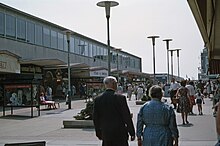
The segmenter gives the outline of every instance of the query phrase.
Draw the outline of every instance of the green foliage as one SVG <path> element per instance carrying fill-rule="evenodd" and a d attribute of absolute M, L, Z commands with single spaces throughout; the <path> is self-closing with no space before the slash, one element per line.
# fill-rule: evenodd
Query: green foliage
<path fill-rule="evenodd" d="M 92 101 L 88 101 L 87 105 L 86 103 L 86 108 L 81 110 L 82 111 L 75 116 L 73 117 L 77 120 L 92 120 L 93 118 L 93 108 L 94 102 Z"/>

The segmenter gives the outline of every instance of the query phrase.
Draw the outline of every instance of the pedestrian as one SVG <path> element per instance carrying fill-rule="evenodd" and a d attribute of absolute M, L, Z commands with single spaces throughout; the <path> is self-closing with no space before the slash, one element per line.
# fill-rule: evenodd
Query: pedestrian
<path fill-rule="evenodd" d="M 106 90 L 99 96 L 94 99 L 94 103 L 93 120 L 95 128 L 96 135 L 98 139 L 102 140 L 102 146 L 128 146 L 128 138 L 130 134 L 131 138 L 132 142 L 135 138 L 135 132 L 133 123 L 130 111 L 127 104 L 126 97 L 123 95 L 115 93 L 117 89 L 117 82 L 116 78 L 112 76 L 109 76 L 104 78 L 103 82 L 105 86 Z"/>
<path fill-rule="evenodd" d="M 219 101 L 216 105 L 217 107 L 218 113 L 217 111 L 216 124 L 216 129 L 218 137 L 218 141 L 216 145 L 214 146 L 220 146 L 220 111 L 219 113 L 220 109 Z"/>
<path fill-rule="evenodd" d="M 176 99 L 175 101 L 176 97 L 176 93 L 179 87 L 180 87 L 179 82 L 178 84 L 175 80 L 175 78 L 172 78 L 170 87 L 169 92 L 170 92 L 171 104 L 173 104 L 175 110 L 177 106 Z"/>
<path fill-rule="evenodd" d="M 46 96 L 47 100 L 51 100 L 52 102 L 52 89 L 49 85 L 46 90 Z"/>
<path fill-rule="evenodd" d="M 188 119 L 188 113 L 190 112 L 191 108 L 191 100 L 189 96 L 189 90 L 185 87 L 186 85 L 186 80 L 182 80 L 181 82 L 181 86 L 178 90 L 176 94 L 176 95 L 179 100 L 178 107 L 177 106 L 177 111 L 181 113 L 182 121 L 183 121 L 183 125 L 188 124 L 189 124 Z"/>
<path fill-rule="evenodd" d="M 138 141 L 138 146 L 178 146 L 178 142 L 179 132 L 177 128 L 176 120 L 176 116 L 174 111 L 172 107 L 160 101 L 163 95 L 163 92 L 161 87 L 157 85 L 154 85 L 150 88 L 149 93 L 150 98 L 151 96 L 151 101 L 148 101 L 146 104 L 142 106 L 138 114 L 137 123 L 137 129 L 136 133 Z"/>
<path fill-rule="evenodd" d="M 193 110 L 193 106 L 196 105 L 195 98 L 195 91 L 196 93 L 194 86 L 194 82 L 193 81 L 189 81 L 187 85 L 186 86 L 186 87 L 189 91 L 189 96 L 192 104 L 191 105 L 189 114 L 194 115 Z"/>
<path fill-rule="evenodd" d="M 131 96 L 132 96 L 133 89 L 131 84 L 128 84 L 127 92 L 127 96 L 129 101 L 131 100 Z"/>
<path fill-rule="evenodd" d="M 143 86 L 139 85 L 138 89 L 137 90 L 137 100 L 141 100 L 144 94 L 144 91 Z"/>
<path fill-rule="evenodd" d="M 204 95 L 200 92 L 202 91 L 198 90 L 195 96 L 196 100 L 196 105 L 197 103 L 199 115 L 203 115 L 202 108 L 202 104 L 206 103 L 204 101 Z"/>
<path fill-rule="evenodd" d="M 119 83 L 117 87 L 117 93 L 119 94 L 123 94 L 123 88 L 121 84 Z"/>

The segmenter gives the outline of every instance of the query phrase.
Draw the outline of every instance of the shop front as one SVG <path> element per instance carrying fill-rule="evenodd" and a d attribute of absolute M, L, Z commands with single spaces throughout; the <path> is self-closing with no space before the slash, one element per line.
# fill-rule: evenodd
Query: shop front
<path fill-rule="evenodd" d="M 5 75 L 8 74 L 19 74 L 20 72 L 20 65 L 19 61 L 18 61 L 20 57 L 18 56 L 17 55 L 5 50 L 1 50 L 0 53 L 0 106 L 3 106 L 4 96 L 4 92 L 2 80 L 6 79 L 5 78 Z"/>

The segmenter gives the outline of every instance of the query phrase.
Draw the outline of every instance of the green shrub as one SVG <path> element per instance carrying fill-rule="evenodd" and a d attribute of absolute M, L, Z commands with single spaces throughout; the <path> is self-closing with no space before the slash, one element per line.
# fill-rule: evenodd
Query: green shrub
<path fill-rule="evenodd" d="M 92 101 L 88 101 L 87 105 L 86 103 L 86 108 L 81 110 L 80 113 L 79 113 L 75 116 L 73 117 L 77 120 L 92 120 L 93 118 L 93 108 L 94 102 Z"/>

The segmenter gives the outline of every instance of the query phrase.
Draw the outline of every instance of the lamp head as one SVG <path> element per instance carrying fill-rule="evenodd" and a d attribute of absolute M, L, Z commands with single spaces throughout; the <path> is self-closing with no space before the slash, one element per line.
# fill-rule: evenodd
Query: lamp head
<path fill-rule="evenodd" d="M 170 42 L 168 41 L 172 41 L 172 39 L 164 39 L 163 41 Z"/>
<path fill-rule="evenodd" d="M 70 41 L 70 37 L 72 33 L 72 31 L 68 30 L 63 31 L 66 33 L 67 41 Z"/>
<path fill-rule="evenodd" d="M 153 47 L 155 44 L 155 39 L 160 37 L 158 36 L 149 36 L 146 38 L 148 38 L 152 39 Z"/>
<path fill-rule="evenodd" d="M 110 18 L 110 7 L 114 7 L 118 5 L 119 5 L 119 3 L 114 1 L 100 1 L 102 2 L 98 2 L 97 5 L 97 6 L 101 7 L 105 7 L 106 15 L 107 18 Z"/>

